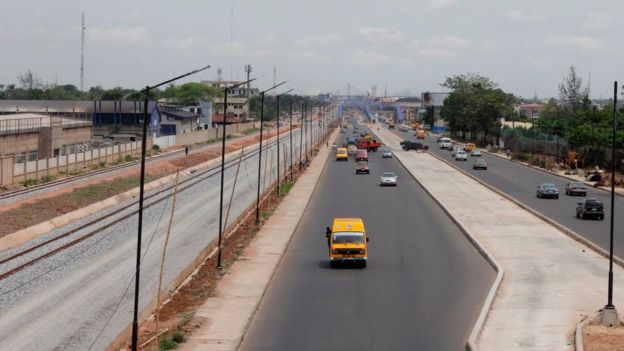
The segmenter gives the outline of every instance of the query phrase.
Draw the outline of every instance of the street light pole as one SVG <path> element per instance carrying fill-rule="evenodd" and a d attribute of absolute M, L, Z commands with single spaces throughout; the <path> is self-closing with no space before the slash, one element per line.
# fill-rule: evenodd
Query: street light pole
<path fill-rule="evenodd" d="M 292 98 L 289 105 L 289 121 L 290 133 L 289 138 L 290 146 L 289 150 L 290 166 L 290 174 L 291 182 L 295 181 L 294 180 L 293 173 L 293 117 L 292 102 Z"/>
<path fill-rule="evenodd" d="M 144 202 L 145 172 L 146 146 L 147 148 L 147 125 L 150 123 L 148 110 L 150 90 L 154 89 L 177 80 L 208 69 L 210 66 L 208 65 L 195 70 L 174 78 L 152 86 L 148 86 L 144 89 L 145 95 L 144 108 L 143 115 L 141 160 L 140 177 L 139 204 L 138 219 L 137 242 L 136 264 L 135 271 L 135 282 L 134 305 L 132 329 L 131 346 L 132 351 L 138 351 L 138 316 L 139 302 L 140 280 L 141 249 L 142 239 L 143 206 Z"/>
<path fill-rule="evenodd" d="M 303 148 L 304 128 L 305 124 L 304 113 L 305 103 L 302 102 L 301 106 L 300 127 L 300 137 L 299 158 L 299 169 L 301 172 L 302 164 L 302 152 Z"/>
<path fill-rule="evenodd" d="M 277 187 L 276 187 L 278 198 L 280 195 L 280 130 L 280 107 L 279 100 L 281 96 L 293 91 L 294 89 L 294 88 L 276 96 L 276 108 L 277 112 L 276 116 L 277 124 L 277 176 Z"/>
<path fill-rule="evenodd" d="M 261 92 L 261 118 L 260 137 L 258 159 L 259 159 L 258 166 L 258 176 L 257 191 L 256 214 L 256 220 L 255 222 L 258 226 L 260 222 L 260 198 L 261 176 L 262 153 L 263 135 L 264 111 L 264 97 L 265 93 L 278 87 L 286 83 L 288 81 L 284 81 L 280 83 L 273 86 L 268 89 Z"/>
<path fill-rule="evenodd" d="M 258 78 L 254 78 L 244 82 L 236 84 L 232 86 L 228 87 L 226 86 L 223 91 L 224 93 L 224 105 L 223 109 L 222 132 L 222 145 L 221 166 L 220 189 L 220 200 L 219 221 L 218 244 L 217 269 L 222 270 L 222 242 L 223 232 L 226 228 L 223 228 L 223 205 L 224 187 L 225 153 L 226 140 L 227 112 L 227 99 L 229 90 L 251 82 Z"/>
<path fill-rule="evenodd" d="M 615 203 L 614 199 L 615 195 L 615 191 L 616 143 L 616 134 L 617 122 L 616 118 L 617 112 L 617 81 L 614 81 L 614 88 L 613 110 L 612 131 L 612 139 L 611 182 L 611 198 L 610 221 L 610 236 L 609 259 L 608 288 L 608 301 L 606 306 L 604 307 L 602 317 L 602 324 L 610 326 L 616 325 L 619 322 L 617 312 L 613 303 L 613 258 L 614 236 L 614 218 L 615 214 L 614 207 Z"/>

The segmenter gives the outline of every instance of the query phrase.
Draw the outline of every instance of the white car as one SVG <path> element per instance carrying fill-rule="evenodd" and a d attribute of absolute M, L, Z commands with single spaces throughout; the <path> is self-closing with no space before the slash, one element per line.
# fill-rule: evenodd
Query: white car
<path fill-rule="evenodd" d="M 454 145 L 451 152 L 451 156 L 455 157 L 458 152 L 464 152 L 463 147 L 455 145 L 455 147 Z"/>
<path fill-rule="evenodd" d="M 452 146 L 452 140 L 449 138 L 441 138 L 439 144 L 440 149 L 450 149 Z"/>
<path fill-rule="evenodd" d="M 383 186 L 387 186 L 385 185 L 392 186 L 397 186 L 397 181 L 398 177 L 394 173 L 390 172 L 385 172 L 381 175 L 380 180 L 380 185 Z"/>
<path fill-rule="evenodd" d="M 467 155 L 465 151 L 457 151 L 455 154 L 455 160 L 458 161 L 467 161 Z"/>
<path fill-rule="evenodd" d="M 476 149 L 472 151 L 471 154 L 472 157 L 481 157 L 482 155 L 481 151 L 478 149 Z"/>
<path fill-rule="evenodd" d="M 389 150 L 385 150 L 387 151 L 383 151 L 382 158 L 392 158 L 393 156 L 391 151 Z"/>

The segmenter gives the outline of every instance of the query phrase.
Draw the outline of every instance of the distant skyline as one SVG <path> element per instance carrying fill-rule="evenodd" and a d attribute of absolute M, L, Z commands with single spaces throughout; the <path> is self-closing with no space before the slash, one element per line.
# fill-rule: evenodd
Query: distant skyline
<path fill-rule="evenodd" d="M 614 79 L 624 83 L 621 65 L 624 55 L 623 24 L 624 2 L 597 0 L 590 3 L 574 0 L 359 0 L 327 0 L 305 1 L 280 0 L 180 1 L 125 1 L 89 2 L 74 0 L 32 1 L 6 3 L 0 14 L 0 41 L 5 44 L 0 60 L 0 84 L 17 83 L 17 75 L 29 69 L 45 82 L 80 86 L 80 18 L 83 11 L 86 19 L 85 89 L 98 84 L 108 89 L 117 86 L 138 89 L 206 64 L 213 67 L 187 81 L 216 79 L 218 67 L 222 68 L 224 79 L 244 79 L 244 64 L 252 64 L 254 76 L 263 76 L 256 85 L 260 90 L 273 84 L 273 66 L 277 67 L 277 80 L 293 79 L 286 89 L 298 87 L 294 93 L 311 94 L 326 92 L 346 94 L 349 83 L 352 92 L 367 93 L 377 86 L 377 96 L 383 96 L 385 86 L 390 96 L 409 92 L 415 96 L 424 91 L 446 91 L 438 85 L 448 76 L 472 72 L 487 76 L 506 91 L 529 99 L 537 92 L 539 98 L 557 97 L 557 86 L 573 63 L 586 84 L 591 74 L 591 98 L 610 98 Z"/>

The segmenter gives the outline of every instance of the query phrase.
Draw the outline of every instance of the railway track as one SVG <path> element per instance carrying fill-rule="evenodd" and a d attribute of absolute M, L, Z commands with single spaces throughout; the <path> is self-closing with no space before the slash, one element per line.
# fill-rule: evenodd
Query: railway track
<path fill-rule="evenodd" d="M 82 225 L 45 241 L 0 260 L 0 267 L 36 251 L 47 247 L 62 239 L 69 238 L 73 235 L 117 215 L 122 215 L 102 225 L 97 228 L 70 240 L 68 242 L 44 252 L 9 270 L 0 274 L 0 281 L 4 280 L 24 269 L 34 264 L 71 247 L 133 216 L 138 213 L 138 209 L 134 209 L 127 213 L 124 212 L 139 204 L 137 200 L 123 206 L 101 217 L 96 218 Z M 220 164 L 207 169 L 193 173 L 185 179 L 180 180 L 178 187 L 178 193 L 188 190 L 197 184 L 219 174 L 221 168 Z M 144 208 L 149 208 L 173 196 L 169 191 L 176 185 L 172 184 L 164 187 L 152 193 L 145 197 L 146 204 L 144 204 Z M 239 157 L 235 157 L 225 162 L 225 168 L 228 169 L 237 165 L 239 161 Z M 253 157 L 258 154 L 258 147 L 253 150 L 245 153 L 241 161 L 245 161 Z M 274 140 L 264 145 L 262 151 L 266 151 L 275 145 L 278 141 Z M 280 142 L 290 137 L 288 135 L 280 138 Z M 298 131 L 292 134 L 297 135 Z"/>

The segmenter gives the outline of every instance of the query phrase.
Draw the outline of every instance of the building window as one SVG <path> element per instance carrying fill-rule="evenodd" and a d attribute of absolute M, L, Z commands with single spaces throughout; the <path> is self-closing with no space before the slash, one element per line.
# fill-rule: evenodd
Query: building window
<path fill-rule="evenodd" d="M 36 161 L 37 159 L 37 151 L 30 151 L 29 154 L 28 161 Z"/>
<path fill-rule="evenodd" d="M 15 159 L 15 163 L 24 163 L 26 161 L 26 157 L 25 153 L 18 153 L 20 154 L 16 154 Z"/>

